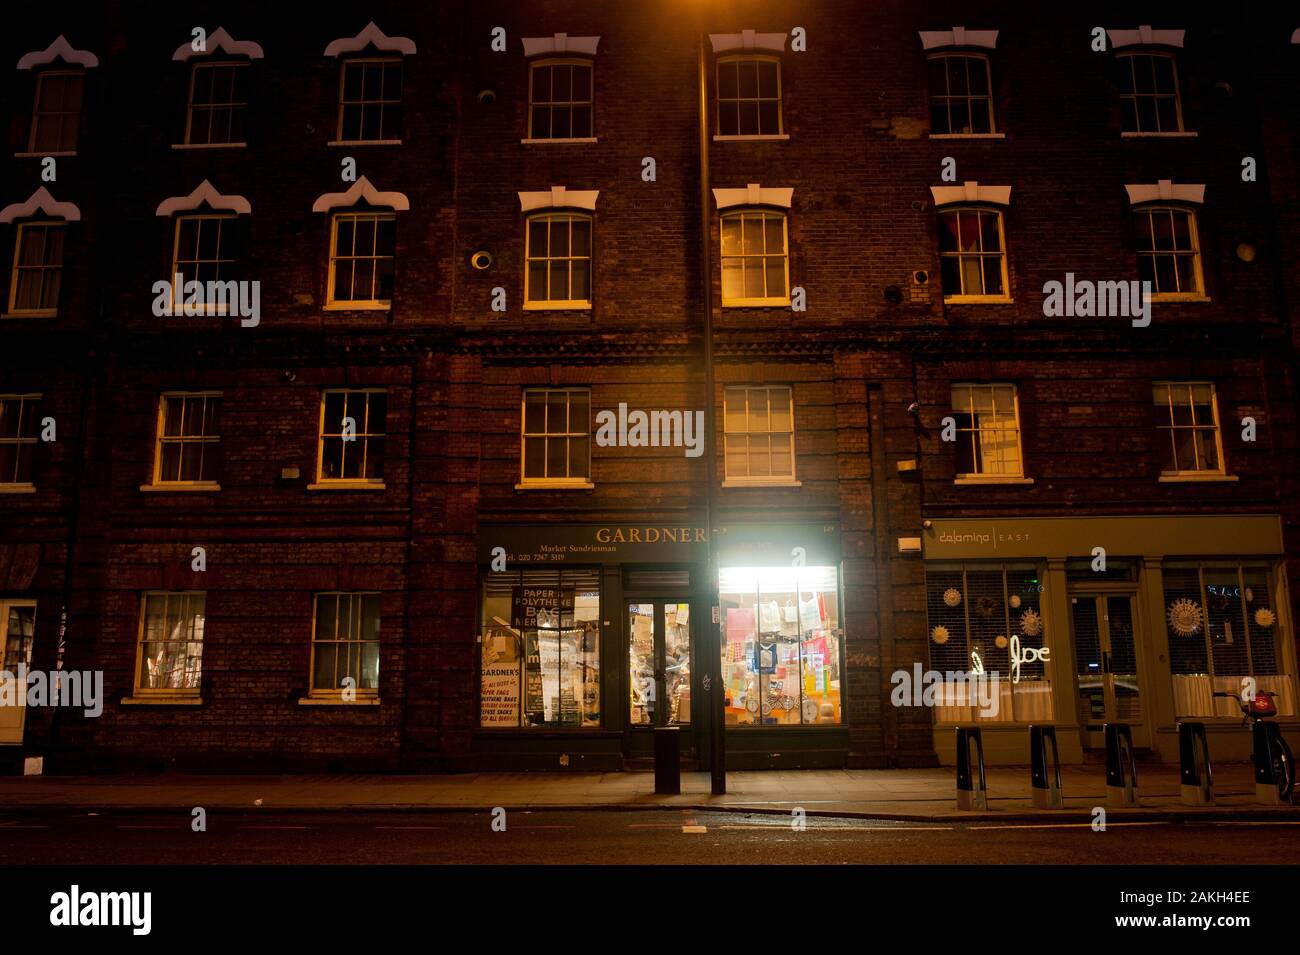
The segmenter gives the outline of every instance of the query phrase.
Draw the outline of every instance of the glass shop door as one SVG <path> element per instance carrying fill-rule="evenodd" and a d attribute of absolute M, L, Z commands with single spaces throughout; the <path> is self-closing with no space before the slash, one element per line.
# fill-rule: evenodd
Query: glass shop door
<path fill-rule="evenodd" d="M 1104 593 L 1088 592 L 1071 594 L 1071 606 L 1078 692 L 1080 726 L 1085 730 L 1084 743 L 1089 748 L 1104 749 L 1103 724 L 1111 721 L 1131 724 L 1135 748 L 1149 746 L 1139 692 L 1134 596 L 1128 593 Z"/>
<path fill-rule="evenodd" d="M 625 605 L 626 614 L 628 657 L 628 755 L 645 756 L 654 752 L 650 729 L 659 726 L 680 726 L 682 753 L 694 750 L 693 736 L 688 732 L 692 719 L 691 641 L 690 603 L 658 599 L 645 601 L 629 600 Z"/>

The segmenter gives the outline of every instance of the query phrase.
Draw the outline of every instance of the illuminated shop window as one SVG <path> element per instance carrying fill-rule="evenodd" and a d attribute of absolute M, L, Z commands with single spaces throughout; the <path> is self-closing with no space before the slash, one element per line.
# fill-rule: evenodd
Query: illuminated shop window
<path fill-rule="evenodd" d="M 837 567 L 725 568 L 720 570 L 721 609 L 725 635 L 722 654 L 723 683 L 726 695 L 726 724 L 740 726 L 772 726 L 836 724 L 841 722 L 842 679 L 841 634 Z"/>
<path fill-rule="evenodd" d="M 151 592 L 143 595 L 136 670 L 136 692 L 142 695 L 198 696 L 200 688 L 205 616 L 205 594 L 201 592 Z"/>
<path fill-rule="evenodd" d="M 481 628 L 480 726 L 495 728 L 595 728 L 601 725 L 600 660 L 601 611 L 599 571 L 593 570 L 534 571 L 486 574 L 483 586 Z"/>
<path fill-rule="evenodd" d="M 1297 713 L 1293 675 L 1294 656 L 1285 653 L 1285 631 L 1280 610 L 1284 597 L 1270 565 L 1263 562 L 1167 562 L 1163 564 L 1164 605 L 1176 717 L 1222 717 L 1240 720 L 1241 712 L 1234 699 L 1213 698 L 1213 692 L 1226 692 L 1240 698 L 1247 678 L 1253 678 L 1256 692 L 1273 692 L 1280 717 L 1293 716 Z"/>
<path fill-rule="evenodd" d="M 962 564 L 926 564 L 929 669 L 941 672 L 998 674 L 996 706 L 983 707 L 967 695 L 967 686 L 950 685 L 941 689 L 947 695 L 935 709 L 935 723 L 961 723 L 977 720 L 996 722 L 1032 722 L 1053 719 L 1052 687 L 1042 655 L 1050 661 L 1051 635 L 1047 634 L 1041 606 L 1042 581 L 1035 564 L 966 563 Z M 1012 667 L 1013 638 L 1020 651 L 1021 664 Z"/>

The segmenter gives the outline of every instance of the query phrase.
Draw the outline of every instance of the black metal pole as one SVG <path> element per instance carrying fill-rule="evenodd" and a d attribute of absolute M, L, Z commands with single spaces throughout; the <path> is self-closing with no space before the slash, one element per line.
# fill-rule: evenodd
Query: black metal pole
<path fill-rule="evenodd" d="M 714 547 L 714 498 L 717 482 L 715 441 L 717 436 L 713 341 L 709 143 L 706 34 L 701 32 L 698 59 L 699 109 L 701 258 L 703 278 L 703 351 L 705 394 L 706 475 L 705 520 L 710 611 L 709 628 L 710 638 L 705 641 L 706 664 L 704 669 L 705 689 L 711 717 L 711 791 L 714 796 L 726 794 L 725 741 L 725 689 L 723 684 L 721 663 L 722 641 L 721 619 L 714 619 L 713 609 L 720 609 L 718 569 Z"/>

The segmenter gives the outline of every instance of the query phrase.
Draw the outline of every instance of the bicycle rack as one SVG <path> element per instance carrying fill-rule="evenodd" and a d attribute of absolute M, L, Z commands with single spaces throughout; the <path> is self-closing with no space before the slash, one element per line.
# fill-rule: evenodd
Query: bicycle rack
<path fill-rule="evenodd" d="M 1031 785 L 1034 805 L 1038 808 L 1063 808 L 1063 800 L 1060 769 L 1059 754 L 1054 726 L 1029 725 L 1031 756 Z M 1049 779 L 1047 768 L 1047 749 L 1046 745 L 1049 740 L 1051 744 L 1052 754 L 1052 774 Z"/>
<path fill-rule="evenodd" d="M 1177 726 L 1179 738 L 1181 797 L 1184 804 L 1194 806 L 1214 805 L 1212 776 L 1205 724 L 1200 722 L 1179 722 Z"/>
<path fill-rule="evenodd" d="M 1108 802 L 1113 806 L 1129 807 L 1139 805 L 1137 794 L 1137 776 L 1130 725 L 1126 723 L 1106 723 L 1103 727 L 1105 746 L 1106 771 Z"/>
<path fill-rule="evenodd" d="M 962 810 L 987 810 L 987 790 L 981 732 L 978 727 L 968 727 L 958 726 L 956 730 L 956 785 L 957 809 Z M 973 743 L 975 747 L 978 773 L 976 786 L 972 774 L 970 745 Z"/>
<path fill-rule="evenodd" d="M 1256 800 L 1271 805 L 1282 805 L 1277 786 L 1278 780 L 1274 771 L 1274 757 L 1281 749 L 1280 743 L 1281 733 L 1278 724 L 1261 720 L 1256 720 L 1252 729 L 1253 743 L 1253 757 L 1255 768 L 1255 786 Z"/>

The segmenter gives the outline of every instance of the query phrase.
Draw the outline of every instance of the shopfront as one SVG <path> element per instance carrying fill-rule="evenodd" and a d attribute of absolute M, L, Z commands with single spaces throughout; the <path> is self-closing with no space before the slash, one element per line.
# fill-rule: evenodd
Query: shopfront
<path fill-rule="evenodd" d="M 1246 759 L 1251 745 L 1232 700 L 1213 697 L 1214 691 L 1239 694 L 1249 686 L 1274 693 L 1286 734 L 1297 730 L 1295 646 L 1278 516 L 1175 516 L 932 520 L 925 532 L 927 643 L 932 670 L 998 674 L 996 706 L 940 705 L 934 708 L 934 743 L 942 762 L 953 762 L 953 726 L 974 723 L 983 726 L 986 754 L 991 762 L 1022 763 L 1028 759 L 1027 724 L 1055 724 L 1063 761 L 1081 762 L 1086 751 L 1102 749 L 1104 723 L 1121 721 L 1132 726 L 1135 746 L 1166 762 L 1177 761 L 1176 722 L 1187 719 L 1206 722 L 1215 758 Z M 971 704 L 964 698 L 940 703 Z"/>
<path fill-rule="evenodd" d="M 720 645 L 730 767 L 844 765 L 848 748 L 842 692 L 844 641 L 838 528 L 821 524 L 719 524 L 714 536 L 721 594 L 710 593 L 707 534 L 702 524 L 687 522 L 677 524 L 492 525 L 480 535 L 479 668 L 478 728 L 474 739 L 475 765 L 485 768 L 556 768 L 617 769 L 651 757 L 654 727 L 677 726 L 686 765 L 708 766 L 710 723 L 701 655 Z"/>

